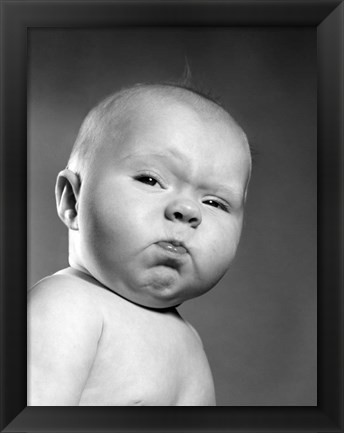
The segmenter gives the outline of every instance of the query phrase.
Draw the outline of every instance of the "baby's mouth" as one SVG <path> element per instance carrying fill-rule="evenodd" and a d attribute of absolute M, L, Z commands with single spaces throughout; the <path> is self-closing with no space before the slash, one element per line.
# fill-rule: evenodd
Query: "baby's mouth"
<path fill-rule="evenodd" d="M 174 241 L 161 241 L 156 244 L 165 250 L 175 254 L 182 255 L 187 253 L 188 252 L 184 245 L 182 243 Z"/>

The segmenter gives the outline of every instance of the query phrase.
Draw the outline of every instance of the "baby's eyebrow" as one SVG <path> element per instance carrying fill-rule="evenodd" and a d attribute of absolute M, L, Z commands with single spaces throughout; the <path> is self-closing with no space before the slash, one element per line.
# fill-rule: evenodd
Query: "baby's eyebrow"
<path fill-rule="evenodd" d="M 143 153 L 138 151 L 130 154 L 123 157 L 122 160 L 141 159 L 149 160 L 150 158 L 154 158 L 161 159 L 169 161 L 171 157 L 185 163 L 185 157 L 173 150 L 167 150 L 169 151 L 161 152 L 148 152 Z"/>
<path fill-rule="evenodd" d="M 209 184 L 208 186 L 204 186 L 204 189 L 208 190 L 213 192 L 220 197 L 240 204 L 243 200 L 244 196 L 244 192 L 243 192 L 241 187 L 223 185 Z"/>
<path fill-rule="evenodd" d="M 122 162 L 128 161 L 129 164 L 142 163 L 148 165 L 152 163 L 158 163 L 175 170 L 181 173 L 181 174 L 185 172 L 186 168 L 189 166 L 187 158 L 182 157 L 182 155 L 177 152 L 173 151 L 161 152 L 152 150 L 148 152 L 143 152 L 137 151 L 121 158 Z"/>

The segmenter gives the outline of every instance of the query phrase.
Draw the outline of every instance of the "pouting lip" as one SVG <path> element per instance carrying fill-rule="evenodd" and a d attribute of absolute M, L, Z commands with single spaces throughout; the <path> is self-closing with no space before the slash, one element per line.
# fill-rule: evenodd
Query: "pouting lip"
<path fill-rule="evenodd" d="M 177 239 L 163 239 L 165 240 L 161 240 L 156 243 L 159 246 L 163 246 L 160 244 L 169 245 L 170 245 L 176 248 L 178 248 L 182 250 L 183 254 L 189 254 L 189 251 L 184 242 L 176 240 Z"/>
<path fill-rule="evenodd" d="M 166 240 L 164 241 L 170 243 L 174 246 L 181 246 L 185 248 L 187 250 L 186 246 L 185 246 L 184 242 L 176 240 L 171 239 L 173 240 Z"/>

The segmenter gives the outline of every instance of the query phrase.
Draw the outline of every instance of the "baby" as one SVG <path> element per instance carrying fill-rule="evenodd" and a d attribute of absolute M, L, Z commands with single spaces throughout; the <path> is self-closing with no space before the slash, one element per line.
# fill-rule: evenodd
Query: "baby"
<path fill-rule="evenodd" d="M 180 316 L 176 307 L 187 300 L 201 295 L 210 290 L 224 275 L 236 253 L 242 228 L 244 203 L 251 170 L 251 157 L 246 136 L 229 114 L 215 102 L 193 90 L 173 85 L 137 85 L 108 97 L 90 112 L 82 125 L 66 169 L 59 173 L 56 186 L 57 213 L 69 230 L 69 267 L 38 282 L 29 293 L 28 316 L 28 405 L 63 406 L 79 405 L 84 406 L 210 406 L 215 405 L 214 385 L 210 369 L 200 338 L 194 328 Z"/>

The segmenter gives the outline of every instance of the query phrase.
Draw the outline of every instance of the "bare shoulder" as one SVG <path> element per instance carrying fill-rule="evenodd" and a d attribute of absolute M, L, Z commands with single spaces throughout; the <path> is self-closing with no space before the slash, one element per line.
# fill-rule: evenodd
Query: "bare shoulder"
<path fill-rule="evenodd" d="M 94 290 L 93 286 L 69 275 L 54 275 L 41 280 L 28 293 L 28 405 L 77 405 L 97 353 L 98 343 L 101 337 L 103 323 L 102 312 L 97 302 L 97 290 Z"/>
<path fill-rule="evenodd" d="M 197 343 L 203 347 L 203 343 L 199 334 L 192 324 L 191 323 L 184 319 L 176 309 L 176 312 L 179 317 L 181 322 L 183 322 L 183 323 L 185 327 L 188 331 L 192 337 Z"/>
<path fill-rule="evenodd" d="M 77 300 L 78 302 L 78 307 L 85 307 L 89 306 L 94 308 L 96 304 L 96 300 L 100 295 L 101 290 L 100 287 L 86 279 L 79 277 L 78 274 L 65 273 L 60 271 L 62 273 L 57 273 L 42 279 L 31 288 L 28 292 L 28 300 L 39 300 L 46 301 L 51 298 L 54 302 L 63 302 Z"/>
<path fill-rule="evenodd" d="M 203 346 L 203 344 L 200 336 L 196 329 L 192 326 L 189 322 L 185 321 L 186 324 L 194 335 L 195 337 L 202 346 Z"/>
<path fill-rule="evenodd" d="M 34 316 L 43 320 L 49 317 L 49 322 L 53 324 L 54 318 L 58 318 L 59 323 L 63 323 L 64 320 L 71 321 L 87 322 L 89 326 L 101 327 L 102 313 L 97 301 L 99 288 L 95 287 L 79 278 L 69 275 L 61 275 L 55 274 L 45 278 L 39 282 L 28 291 L 28 316 L 29 320 Z"/>

